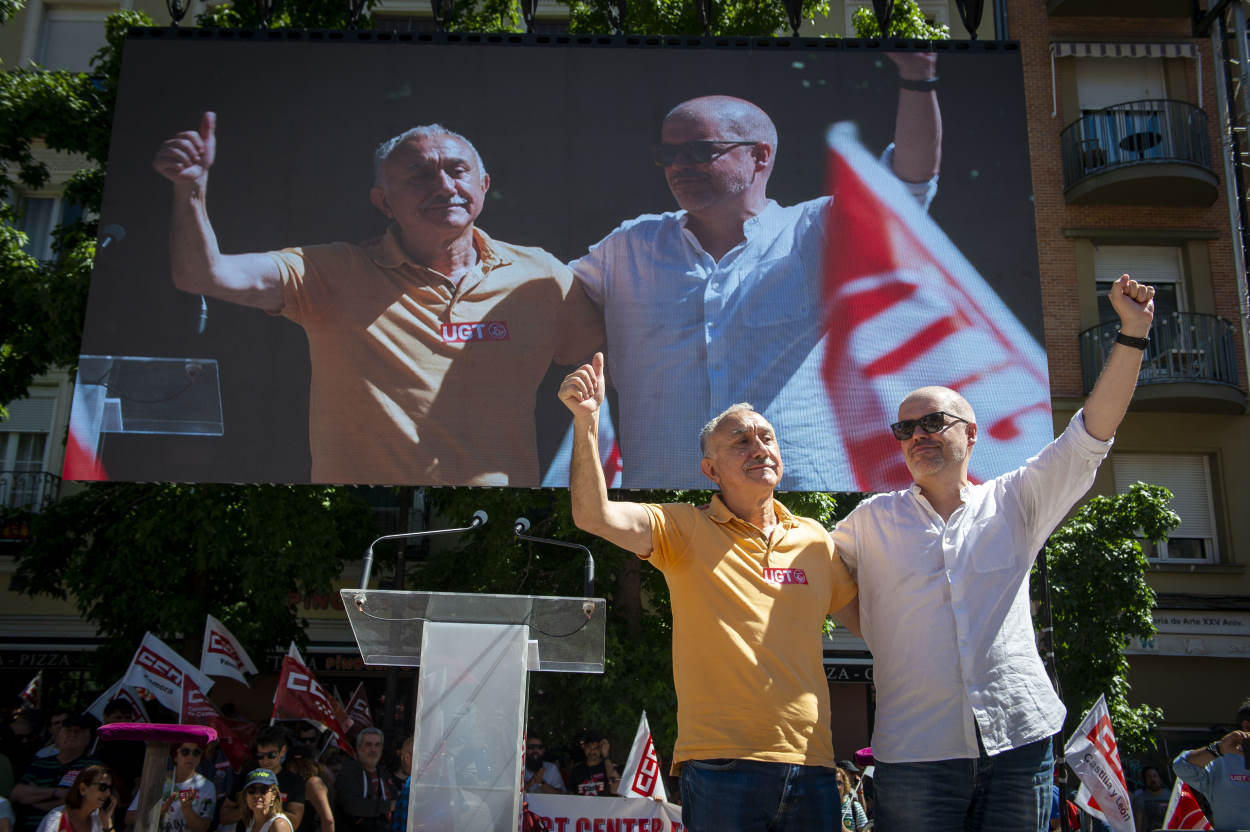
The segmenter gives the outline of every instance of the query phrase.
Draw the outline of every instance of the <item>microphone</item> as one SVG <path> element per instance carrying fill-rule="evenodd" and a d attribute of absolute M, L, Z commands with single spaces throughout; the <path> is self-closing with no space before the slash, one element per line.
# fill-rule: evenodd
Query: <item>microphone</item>
<path fill-rule="evenodd" d="M 584 597 L 589 598 L 594 596 L 595 566 L 593 556 L 590 550 L 584 545 L 553 539 L 537 537 L 528 535 L 531 525 L 530 521 L 524 517 L 515 519 L 513 528 L 515 536 L 523 540 L 550 544 L 566 548 L 576 549 L 584 552 L 586 557 L 584 571 Z"/>
<path fill-rule="evenodd" d="M 478 510 L 473 513 L 469 526 L 446 529 L 435 529 L 386 535 L 377 538 L 369 546 L 363 560 L 360 590 L 367 590 L 372 567 L 374 546 L 383 541 L 414 538 L 444 534 L 456 533 L 474 530 L 484 525 L 489 520 L 486 511 Z M 358 610 L 363 612 L 365 596 L 362 591 L 354 599 Z"/>
<path fill-rule="evenodd" d="M 116 224 L 107 224 L 101 230 L 101 238 L 97 245 L 97 250 L 102 252 L 111 246 L 124 240 L 126 233 L 125 229 L 121 226 Z"/>
<path fill-rule="evenodd" d="M 208 316 L 208 312 L 205 295 L 200 294 L 200 308 L 197 326 L 197 335 L 201 335 L 205 332 Z"/>

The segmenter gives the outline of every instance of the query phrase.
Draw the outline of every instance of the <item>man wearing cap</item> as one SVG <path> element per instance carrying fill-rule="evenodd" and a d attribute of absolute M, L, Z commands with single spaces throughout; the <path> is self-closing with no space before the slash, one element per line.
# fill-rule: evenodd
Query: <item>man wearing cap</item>
<path fill-rule="evenodd" d="M 1154 290 L 1122 275 L 1109 292 L 1121 329 L 1095 388 L 1061 435 L 1020 468 L 984 483 L 970 483 L 967 467 L 979 430 L 972 406 L 957 390 L 927 386 L 905 396 L 892 429 L 914 483 L 909 489 L 869 497 L 839 523 L 833 534 L 838 553 L 857 578 L 863 637 L 873 655 L 876 710 L 872 746 L 875 767 L 877 832 L 969 832 L 973 830 L 1046 830 L 1051 802 L 1052 737 L 1063 725 L 1065 713 L 1037 651 L 1029 604 L 1028 577 L 1035 558 L 1053 529 L 1089 488 L 1133 396 L 1152 319 Z"/>
<path fill-rule="evenodd" d="M 88 766 L 99 764 L 98 760 L 87 754 L 95 722 L 92 718 L 70 712 L 63 721 L 54 739 L 57 751 L 56 755 L 33 759 L 13 790 L 10 798 L 19 811 L 19 825 L 15 828 L 21 832 L 32 832 L 37 829 L 44 816 L 52 809 L 63 804 L 77 775 Z"/>
<path fill-rule="evenodd" d="M 836 614 L 853 627 L 855 584 L 835 553 L 828 533 L 815 521 L 793 515 L 772 496 L 784 473 L 778 439 L 768 421 L 745 402 L 733 405 L 705 425 L 698 440 L 702 449 L 701 472 L 721 490 L 706 506 L 609 501 L 602 468 L 597 459 L 599 411 L 605 390 L 603 354 L 564 378 L 559 397 L 574 415 L 570 488 L 574 522 L 580 527 L 638 555 L 663 572 L 670 591 L 673 620 L 673 673 L 678 702 L 678 732 L 672 773 L 680 773 L 683 823 L 692 832 L 784 832 L 827 828 L 839 810 L 827 684 L 823 670 L 821 633 L 826 614 Z"/>

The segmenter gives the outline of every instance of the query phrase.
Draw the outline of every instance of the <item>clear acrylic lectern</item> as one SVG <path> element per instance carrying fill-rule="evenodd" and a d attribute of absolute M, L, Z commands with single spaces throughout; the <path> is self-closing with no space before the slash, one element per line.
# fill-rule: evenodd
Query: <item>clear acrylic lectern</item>
<path fill-rule="evenodd" d="M 600 598 L 553 597 L 342 589 L 341 596 L 365 664 L 377 666 L 422 667 L 419 683 L 407 830 L 417 832 L 515 832 L 520 812 L 522 749 L 530 671 L 603 673 L 606 602 Z"/>

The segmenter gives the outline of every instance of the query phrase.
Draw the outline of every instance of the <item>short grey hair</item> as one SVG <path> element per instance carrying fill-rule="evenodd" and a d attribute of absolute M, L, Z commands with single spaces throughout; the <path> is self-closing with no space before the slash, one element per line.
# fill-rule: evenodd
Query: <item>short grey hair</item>
<path fill-rule="evenodd" d="M 355 742 L 357 750 L 360 750 L 363 738 L 367 735 L 376 735 L 383 739 L 385 743 L 385 736 L 383 731 L 376 727 L 370 726 L 361 730 L 357 736 Z"/>
<path fill-rule="evenodd" d="M 476 164 L 479 170 L 479 176 L 486 176 L 486 170 L 480 154 L 472 142 L 464 136 L 435 123 L 411 128 L 379 144 L 374 153 L 374 187 L 381 185 L 381 169 L 383 164 L 395 151 L 398 146 L 410 139 L 430 139 L 442 136 L 450 136 L 464 142 L 471 150 Z"/>
<path fill-rule="evenodd" d="M 718 427 L 722 420 L 735 413 L 742 412 L 758 412 L 750 403 L 740 402 L 731 405 L 704 425 L 699 435 L 700 449 L 704 457 L 708 457 L 708 443 L 711 436 Z"/>

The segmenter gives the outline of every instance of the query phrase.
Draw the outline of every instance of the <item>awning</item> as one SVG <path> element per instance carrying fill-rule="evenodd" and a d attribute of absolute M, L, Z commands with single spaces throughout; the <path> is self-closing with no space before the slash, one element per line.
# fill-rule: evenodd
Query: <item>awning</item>
<path fill-rule="evenodd" d="M 1200 54 L 1197 43 L 1190 42 L 1134 43 L 1110 42 L 1053 42 L 1051 46 L 1052 98 L 1052 117 L 1057 116 L 1057 92 L 1054 62 L 1056 58 L 1073 57 L 1096 58 L 1193 58 L 1196 62 L 1198 98 L 1198 106 L 1202 108 L 1202 93 L 1203 87 Z"/>

